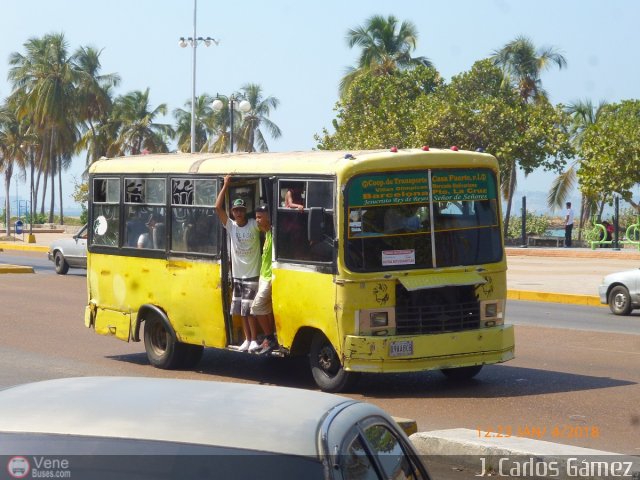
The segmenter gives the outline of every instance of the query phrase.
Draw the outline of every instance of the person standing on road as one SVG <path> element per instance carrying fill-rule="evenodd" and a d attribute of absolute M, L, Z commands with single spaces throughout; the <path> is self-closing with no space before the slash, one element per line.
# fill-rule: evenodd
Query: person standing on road
<path fill-rule="evenodd" d="M 572 232 L 574 220 L 574 215 L 571 202 L 566 202 L 566 209 L 567 207 L 565 218 L 565 247 L 572 247 Z"/>
<path fill-rule="evenodd" d="M 231 182 L 231 175 L 226 175 L 221 189 L 216 200 L 216 213 L 229 235 L 231 246 L 230 250 L 233 282 L 233 290 L 230 314 L 241 316 L 245 340 L 237 350 L 254 352 L 260 348 L 256 341 L 257 335 L 257 327 L 255 318 L 250 315 L 250 308 L 257 293 L 260 268 L 260 247 L 259 228 L 255 219 L 247 219 L 246 212 L 246 205 L 243 199 L 238 198 L 233 201 L 231 209 L 235 220 L 229 218 L 224 208 L 225 194 Z"/>

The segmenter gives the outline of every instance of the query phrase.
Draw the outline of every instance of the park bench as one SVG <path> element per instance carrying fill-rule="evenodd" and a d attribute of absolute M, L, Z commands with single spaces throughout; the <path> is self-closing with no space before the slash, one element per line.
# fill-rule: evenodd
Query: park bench
<path fill-rule="evenodd" d="M 564 237 L 548 236 L 527 236 L 527 246 L 554 247 L 559 247 L 563 246 L 564 242 Z"/>

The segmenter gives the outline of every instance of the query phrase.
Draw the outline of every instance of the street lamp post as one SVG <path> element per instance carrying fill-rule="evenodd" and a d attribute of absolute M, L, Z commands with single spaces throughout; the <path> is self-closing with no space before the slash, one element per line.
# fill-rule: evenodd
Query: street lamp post
<path fill-rule="evenodd" d="M 179 42 L 179 46 L 183 48 L 187 47 L 189 44 L 192 48 L 192 84 L 191 107 L 191 153 L 195 153 L 196 148 L 195 141 L 195 115 L 196 83 L 196 51 L 198 44 L 203 43 L 208 48 L 213 42 L 216 46 L 220 42 L 210 37 L 197 37 L 196 33 L 197 17 L 197 0 L 194 0 L 193 21 L 193 37 L 180 37 Z"/>
<path fill-rule="evenodd" d="M 232 94 L 228 97 L 218 95 L 212 104 L 212 108 L 216 111 L 220 111 L 224 108 L 224 104 L 220 97 L 227 98 L 229 107 L 230 138 L 230 145 L 229 149 L 231 154 L 233 152 L 234 144 L 234 112 L 236 109 L 244 113 L 246 113 L 250 111 L 252 107 L 251 103 L 245 99 L 239 100 L 237 94 Z"/>

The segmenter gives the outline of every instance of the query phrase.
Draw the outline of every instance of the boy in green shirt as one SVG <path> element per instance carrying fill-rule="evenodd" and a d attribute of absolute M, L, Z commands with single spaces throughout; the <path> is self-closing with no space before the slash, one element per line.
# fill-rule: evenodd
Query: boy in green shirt
<path fill-rule="evenodd" d="M 260 230 L 265 233 L 265 239 L 262 252 L 259 282 L 258 291 L 252 304 L 251 309 L 251 314 L 256 316 L 259 324 L 266 335 L 260 347 L 255 353 L 262 354 L 267 354 L 278 348 L 278 344 L 275 338 L 274 329 L 271 289 L 272 273 L 272 238 L 271 223 L 269 213 L 268 205 L 262 205 L 256 208 L 256 221 Z"/>

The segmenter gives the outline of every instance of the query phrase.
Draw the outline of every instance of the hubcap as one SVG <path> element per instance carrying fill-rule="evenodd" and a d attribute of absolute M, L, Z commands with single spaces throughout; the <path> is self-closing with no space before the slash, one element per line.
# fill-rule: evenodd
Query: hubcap
<path fill-rule="evenodd" d="M 331 376 L 335 375 L 337 368 L 336 369 L 337 359 L 335 353 L 332 347 L 328 345 L 323 346 L 318 354 L 318 363 L 320 367 L 326 374 Z"/>
<path fill-rule="evenodd" d="M 617 294 L 614 298 L 614 304 L 617 309 L 621 309 L 625 308 L 626 304 L 626 299 L 625 295 L 621 294 Z"/>
<path fill-rule="evenodd" d="M 166 352 L 167 346 L 167 335 L 165 330 L 162 325 L 158 322 L 153 328 L 151 334 L 151 339 L 152 347 L 155 353 L 160 356 Z"/>

